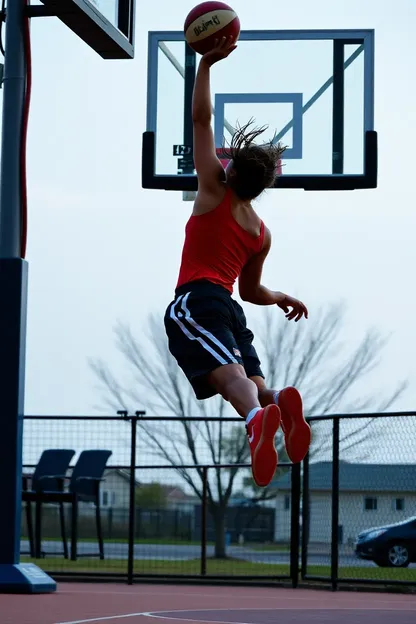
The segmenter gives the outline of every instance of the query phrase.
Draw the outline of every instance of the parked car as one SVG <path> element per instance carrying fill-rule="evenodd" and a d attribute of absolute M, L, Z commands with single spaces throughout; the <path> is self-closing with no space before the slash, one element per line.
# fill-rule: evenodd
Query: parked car
<path fill-rule="evenodd" d="M 377 527 L 366 530 L 359 534 L 357 540 L 355 547 L 355 553 L 358 558 L 373 561 L 378 565 L 384 567 L 406 567 L 412 562 L 416 562 L 416 516 L 398 523 L 381 527 Z"/>

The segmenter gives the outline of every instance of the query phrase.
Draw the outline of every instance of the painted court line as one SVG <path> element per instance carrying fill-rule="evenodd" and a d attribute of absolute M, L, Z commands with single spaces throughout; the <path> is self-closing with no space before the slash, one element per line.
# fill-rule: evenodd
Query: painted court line
<path fill-rule="evenodd" d="M 145 617 L 159 619 L 172 620 L 180 622 L 202 622 L 199 620 L 181 617 L 181 614 L 193 613 L 194 614 L 214 613 L 224 612 L 247 611 L 247 608 L 239 607 L 241 608 L 215 609 L 200 609 L 172 610 L 141 612 L 123 614 L 71 621 L 60 622 L 54 624 L 85 624 L 137 617 Z M 315 610 L 319 611 L 379 611 L 380 607 L 365 607 L 364 605 L 359 607 L 339 607 L 335 606 L 331 607 L 322 607 Z M 276 607 L 272 608 L 260 607 L 255 607 L 253 611 L 305 611 L 309 610 L 308 607 L 295 609 L 292 607 Z M 205 622 L 212 622 L 212 624 L 254 624 L 251 622 L 236 622 L 212 620 L 205 619 Z M 391 607 L 381 609 L 385 611 L 397 612 L 397 608 Z M 398 609 L 402 612 L 414 613 L 415 609 Z M 179 615 L 171 615 L 167 616 L 166 613 L 175 614 Z"/>
<path fill-rule="evenodd" d="M 142 616 L 158 619 L 172 620 L 178 622 L 197 622 L 201 623 L 202 619 L 194 619 L 181 617 L 179 614 L 184 613 L 188 613 L 201 614 L 213 612 L 217 613 L 230 611 L 234 612 L 239 611 L 247 611 L 247 608 L 232 608 L 228 609 L 197 609 L 164 611 L 143 613 Z M 339 608 L 335 607 L 328 607 L 330 608 L 315 609 L 318 611 L 378 611 L 381 609 L 368 608 L 357 608 L 343 607 Z M 292 607 L 279 607 L 275 608 L 261 608 L 249 609 L 252 611 L 271 611 L 275 612 L 282 611 L 303 611 L 307 612 L 311 609 L 306 608 L 308 607 L 295 609 Z M 253 622 L 243 622 L 229 621 L 209 620 L 209 614 L 208 617 L 204 619 L 204 623 L 221 624 L 253 624 Z M 400 609 L 401 612 L 413 613 L 415 610 L 404 609 Z M 383 611 L 397 612 L 397 609 L 391 608 L 383 609 Z M 162 615 L 166 613 L 176 613 L 179 615 Z"/>
<path fill-rule="evenodd" d="M 144 612 L 110 616 L 81 620 L 62 622 L 55 624 L 89 624 L 89 623 L 131 618 L 132 617 L 145 617 L 158 619 L 173 620 L 181 622 L 200 622 L 200 620 L 191 619 L 180 617 L 164 616 L 163 613 L 174 613 L 174 611 L 164 611 L 160 612 Z M 240 609 L 207 609 L 203 610 L 182 610 L 177 613 L 185 613 L 189 612 L 194 613 L 198 612 L 199 613 L 225 611 L 235 611 Z M 214 620 L 216 621 L 204 620 L 207 622 L 212 622 L 212 624 L 251 624 L 253 623 L 222 621 Z M 245 608 L 240 610 L 246 610 Z M 266 610 L 272 610 L 271 608 Z"/>
<path fill-rule="evenodd" d="M 158 613 L 150 613 L 145 616 L 152 618 L 156 618 L 168 620 L 173 620 L 179 622 L 187 622 L 200 623 L 202 620 L 188 619 L 188 618 L 165 616 L 156 614 Z M 254 624 L 252 623 L 240 622 L 220 621 L 216 620 L 214 621 L 206 619 L 205 622 L 207 623 L 209 622 L 213 624 Z M 219 610 L 222 611 L 224 610 Z"/>
<path fill-rule="evenodd" d="M 124 619 L 134 617 L 144 616 L 147 615 L 146 612 L 138 612 L 140 613 L 121 614 L 112 616 L 108 616 L 86 619 L 79 620 L 60 622 L 54 624 L 87 624 L 91 622 L 98 622 L 109 621 L 117 619 Z"/>

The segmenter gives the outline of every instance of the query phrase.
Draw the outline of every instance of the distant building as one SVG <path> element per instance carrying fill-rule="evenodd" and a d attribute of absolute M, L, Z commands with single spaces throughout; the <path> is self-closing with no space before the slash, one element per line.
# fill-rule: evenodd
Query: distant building
<path fill-rule="evenodd" d="M 395 523 L 416 515 L 416 464 L 360 464 L 340 462 L 339 511 L 339 542 L 345 544 L 355 541 L 357 534 L 361 531 L 372 527 Z M 331 543 L 331 505 L 332 483 L 332 462 L 322 462 L 310 465 L 310 516 L 309 539 L 310 543 Z M 291 477 L 289 472 L 274 483 L 277 490 L 276 502 L 275 541 L 286 541 L 290 540 Z"/>
<path fill-rule="evenodd" d="M 105 471 L 104 480 L 101 485 L 101 506 L 104 508 L 128 508 L 129 504 L 130 488 L 130 473 L 125 470 L 118 470 L 113 469 Z M 190 496 L 183 491 L 179 486 L 173 486 L 161 484 L 162 489 L 164 490 L 168 509 L 179 509 L 182 511 L 193 511 L 194 505 L 200 503 L 197 497 Z M 140 488 L 141 483 L 136 480 L 136 488 Z"/>

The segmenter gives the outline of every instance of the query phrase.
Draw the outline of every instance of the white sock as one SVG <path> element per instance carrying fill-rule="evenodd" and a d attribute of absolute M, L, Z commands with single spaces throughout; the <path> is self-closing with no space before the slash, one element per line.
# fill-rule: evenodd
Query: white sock
<path fill-rule="evenodd" d="M 279 391 L 278 391 L 274 393 L 273 398 L 275 404 L 276 404 L 277 406 L 278 402 Z"/>
<path fill-rule="evenodd" d="M 246 424 L 250 424 L 249 423 L 254 417 L 257 413 L 259 411 L 263 408 L 260 407 L 254 407 L 249 413 L 246 419 Z"/>

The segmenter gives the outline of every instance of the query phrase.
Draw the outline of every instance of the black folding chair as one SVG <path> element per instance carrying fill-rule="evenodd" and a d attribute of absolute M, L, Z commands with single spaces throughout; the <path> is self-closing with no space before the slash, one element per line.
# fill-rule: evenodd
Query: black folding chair
<path fill-rule="evenodd" d="M 108 450 L 86 450 L 81 453 L 70 477 L 62 480 L 60 487 L 54 490 L 43 491 L 35 500 L 36 505 L 35 538 L 36 551 L 37 555 L 41 556 L 41 503 L 58 503 L 62 505 L 66 503 L 71 503 L 71 560 L 77 560 L 78 521 L 79 507 L 79 502 L 91 502 L 95 504 L 97 535 L 100 559 L 104 559 L 104 548 L 101 521 L 100 506 L 100 487 L 107 462 L 113 451 Z M 61 516 L 62 535 L 65 536 L 65 521 L 63 512 Z M 65 481 L 69 481 L 69 486 L 66 490 L 64 485 Z M 63 551 L 67 553 L 66 544 Z"/>
<path fill-rule="evenodd" d="M 26 504 L 26 516 L 31 557 L 40 557 L 40 549 L 36 549 L 34 540 L 31 503 L 42 499 L 44 491 L 63 491 L 64 481 L 71 459 L 75 454 L 75 450 L 63 449 L 48 449 L 43 452 L 39 460 L 31 479 L 30 490 L 28 486 L 29 479 L 28 475 L 23 477 L 22 491 L 22 499 Z M 68 552 L 65 531 L 63 503 L 59 503 L 59 508 L 64 554 L 65 558 L 68 558 Z"/>

